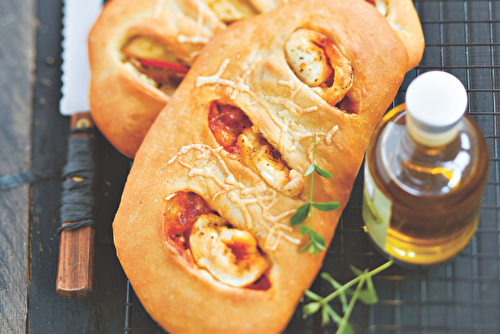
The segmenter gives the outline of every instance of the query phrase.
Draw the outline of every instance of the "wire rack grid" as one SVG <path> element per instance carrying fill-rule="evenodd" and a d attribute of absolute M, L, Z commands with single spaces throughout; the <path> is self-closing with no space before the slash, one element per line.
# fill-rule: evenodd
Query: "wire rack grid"
<path fill-rule="evenodd" d="M 393 105 L 403 103 L 406 89 L 410 81 L 421 73 L 432 70 L 448 71 L 458 77 L 466 86 L 469 97 L 468 115 L 480 125 L 488 142 L 490 158 L 489 175 L 484 193 L 481 218 L 477 232 L 468 246 L 450 262 L 435 268 L 409 268 L 393 266 L 373 279 L 380 301 L 376 306 L 356 305 L 350 319 L 357 333 L 432 334 L 436 333 L 457 334 L 485 334 L 500 333 L 500 270 L 500 229 L 498 216 L 500 207 L 500 160 L 498 149 L 500 142 L 500 128 L 497 107 L 500 100 L 500 80 L 497 74 L 500 70 L 500 56 L 496 49 L 500 46 L 500 0 L 480 1 L 449 0 L 445 1 L 419 0 L 414 2 L 420 17 L 426 40 L 426 50 L 419 66 L 407 74 Z M 339 281 L 346 282 L 354 277 L 348 265 L 372 269 L 386 261 L 375 251 L 362 229 L 361 209 L 363 186 L 363 175 L 359 172 L 348 204 L 341 218 L 337 232 L 326 257 L 321 271 L 328 272 Z M 127 280 L 126 314 L 124 333 L 165 333 L 146 313 Z M 300 304 L 284 333 L 335 333 L 336 329 L 333 325 L 322 327 L 320 317 L 314 316 L 303 319 Z M 310 288 L 318 294 L 325 295 L 331 292 L 329 284 L 318 278 Z M 333 307 L 340 311 L 340 304 L 333 303 Z"/>

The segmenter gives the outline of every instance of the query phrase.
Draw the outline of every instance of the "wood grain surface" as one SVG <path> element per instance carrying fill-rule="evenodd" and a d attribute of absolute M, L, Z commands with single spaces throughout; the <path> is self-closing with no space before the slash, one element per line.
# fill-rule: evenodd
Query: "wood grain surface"
<path fill-rule="evenodd" d="M 32 88 L 31 82 L 35 52 L 34 0 L 2 0 L 0 4 L 0 30 L 2 34 L 0 43 L 0 176 L 27 170 L 30 166 L 30 143 Z M 29 203 L 29 185 L 15 189 L 0 192 L 0 333 L 25 333 L 27 310 L 27 281 L 26 276 L 28 257 Z"/>
<path fill-rule="evenodd" d="M 129 168 L 130 160 L 119 153 L 99 134 L 97 134 L 96 171 L 97 178 L 93 191 L 96 201 L 100 207 L 96 221 L 96 232 L 94 278 L 94 290 L 90 297 L 77 300 L 69 300 L 56 294 L 56 279 L 59 239 L 56 232 L 61 223 L 59 216 L 61 181 L 56 179 L 35 183 L 32 188 L 32 204 L 31 249 L 28 294 L 29 318 L 27 322 L 27 333 L 62 333 L 123 333 L 125 314 L 126 279 L 117 258 L 111 240 L 111 223 L 118 204 L 124 182 Z M 65 162 L 70 117 L 61 116 L 59 112 L 61 64 L 61 0 L 39 0 L 37 16 L 39 21 L 39 26 L 36 37 L 37 43 L 35 97 L 33 120 L 33 167 L 39 169 L 50 169 L 61 170 Z"/>
<path fill-rule="evenodd" d="M 117 207 L 130 162 L 110 146 L 102 136 L 98 134 L 96 200 L 101 206 L 96 229 L 94 293 L 89 297 L 79 300 L 68 300 L 55 294 L 55 284 L 59 239 L 55 233 L 60 224 L 59 213 L 60 179 L 54 179 L 33 184 L 30 203 L 28 186 L 0 193 L 0 333 L 124 333 L 124 325 L 128 327 L 127 333 L 162 333 L 144 310 L 133 293 L 127 305 L 126 278 L 117 259 L 111 240 L 111 222 Z M 34 169 L 60 169 L 64 165 L 69 118 L 59 115 L 61 48 L 61 0 L 0 0 L 0 163 L 0 176 L 30 168 L 30 153 Z M 499 319 L 498 204 L 498 173 L 491 172 L 491 185 L 486 192 L 479 232 L 470 245 L 452 262 L 431 270 L 416 270 L 394 266 L 377 277 L 374 282 L 382 302 L 376 306 L 356 305 L 350 319 L 358 333 L 444 333 L 499 333 Z M 500 26 L 495 18 L 500 17 L 500 1 L 415 1 L 422 20 L 429 22 L 423 27 L 430 43 L 463 42 L 466 35 L 470 43 L 499 43 Z M 362 172 L 356 181 L 352 195 L 322 269 L 344 283 L 353 278 L 348 265 L 373 269 L 385 260 L 372 249 L 360 227 L 362 223 L 360 208 L 363 190 Z M 429 47 L 422 66 L 462 66 L 454 72 L 465 76 L 464 64 L 487 64 L 500 63 L 493 47 L 481 46 L 483 53 L 472 48 L 465 59 L 464 46 L 451 44 L 445 48 Z M 471 69 L 471 108 L 472 112 L 492 112 L 496 110 L 494 101 L 485 90 L 498 88 L 493 69 Z M 336 329 L 332 324 L 322 329 L 319 313 L 304 320 L 299 305 L 285 333 L 334 333 Z M 498 138 L 494 116 L 485 115 L 481 125 L 490 137 L 491 156 L 499 160 L 495 142 Z M 324 296 L 332 291 L 330 286 L 318 277 L 311 289 Z M 36 32 L 36 80 L 33 96 L 29 80 L 34 70 L 30 65 L 35 55 L 35 28 Z M 465 17 L 476 22 L 468 32 L 459 21 Z M 498 171 L 498 162 L 494 162 L 489 171 Z M 340 302 L 333 306 L 340 313 Z M 452 24 L 434 24 L 443 20 Z M 28 229 L 29 214 L 31 225 Z"/>

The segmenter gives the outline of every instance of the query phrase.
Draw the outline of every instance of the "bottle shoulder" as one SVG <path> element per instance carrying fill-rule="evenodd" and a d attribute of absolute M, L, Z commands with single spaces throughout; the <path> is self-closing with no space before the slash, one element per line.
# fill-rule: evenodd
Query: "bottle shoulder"
<path fill-rule="evenodd" d="M 417 196 L 436 197 L 457 194 L 484 183 L 486 177 L 488 165 L 488 149 L 483 135 L 477 124 L 467 117 L 463 117 L 458 126 L 458 133 L 455 139 L 447 145 L 436 147 L 423 146 L 412 140 L 406 126 L 406 111 L 400 111 L 387 114 L 375 132 L 367 151 L 367 160 L 371 170 L 377 174 L 375 178 L 380 180 L 381 186 L 390 188 L 389 191 Z"/>

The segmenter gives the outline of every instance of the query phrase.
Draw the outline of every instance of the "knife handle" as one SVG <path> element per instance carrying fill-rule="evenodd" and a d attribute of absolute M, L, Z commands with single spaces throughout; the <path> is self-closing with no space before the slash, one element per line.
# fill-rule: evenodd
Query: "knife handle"
<path fill-rule="evenodd" d="M 94 247 L 95 230 L 90 226 L 85 226 L 74 229 L 61 230 L 60 239 L 57 276 L 56 283 L 56 292 L 60 295 L 67 298 L 82 298 L 88 296 L 93 290 Z M 77 136 L 94 137 L 92 133 L 75 131 L 75 129 L 85 129 L 94 128 L 95 125 L 91 117 L 90 113 L 79 113 L 71 116 L 71 124 L 70 129 L 74 131 L 71 137 Z M 81 179 L 76 177 L 71 180 L 63 180 L 63 182 L 70 181 L 78 181 Z M 63 227 L 74 222 L 64 222 Z M 88 159 L 92 159 L 92 152 L 89 152 Z"/>

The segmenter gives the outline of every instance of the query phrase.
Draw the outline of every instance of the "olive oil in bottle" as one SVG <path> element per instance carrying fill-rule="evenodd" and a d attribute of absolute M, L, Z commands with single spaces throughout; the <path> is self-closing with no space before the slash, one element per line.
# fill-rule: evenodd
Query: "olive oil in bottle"
<path fill-rule="evenodd" d="M 414 79 L 406 92 L 406 103 L 395 108 L 385 115 L 375 131 L 367 149 L 364 174 L 365 178 L 363 205 L 363 218 L 370 237 L 377 247 L 396 260 L 418 265 L 429 265 L 444 261 L 454 256 L 468 244 L 475 232 L 479 219 L 481 199 L 488 172 L 488 147 L 480 129 L 469 117 L 463 115 L 467 106 L 467 93 L 460 81 L 450 74 L 443 72 L 428 72 Z"/>

